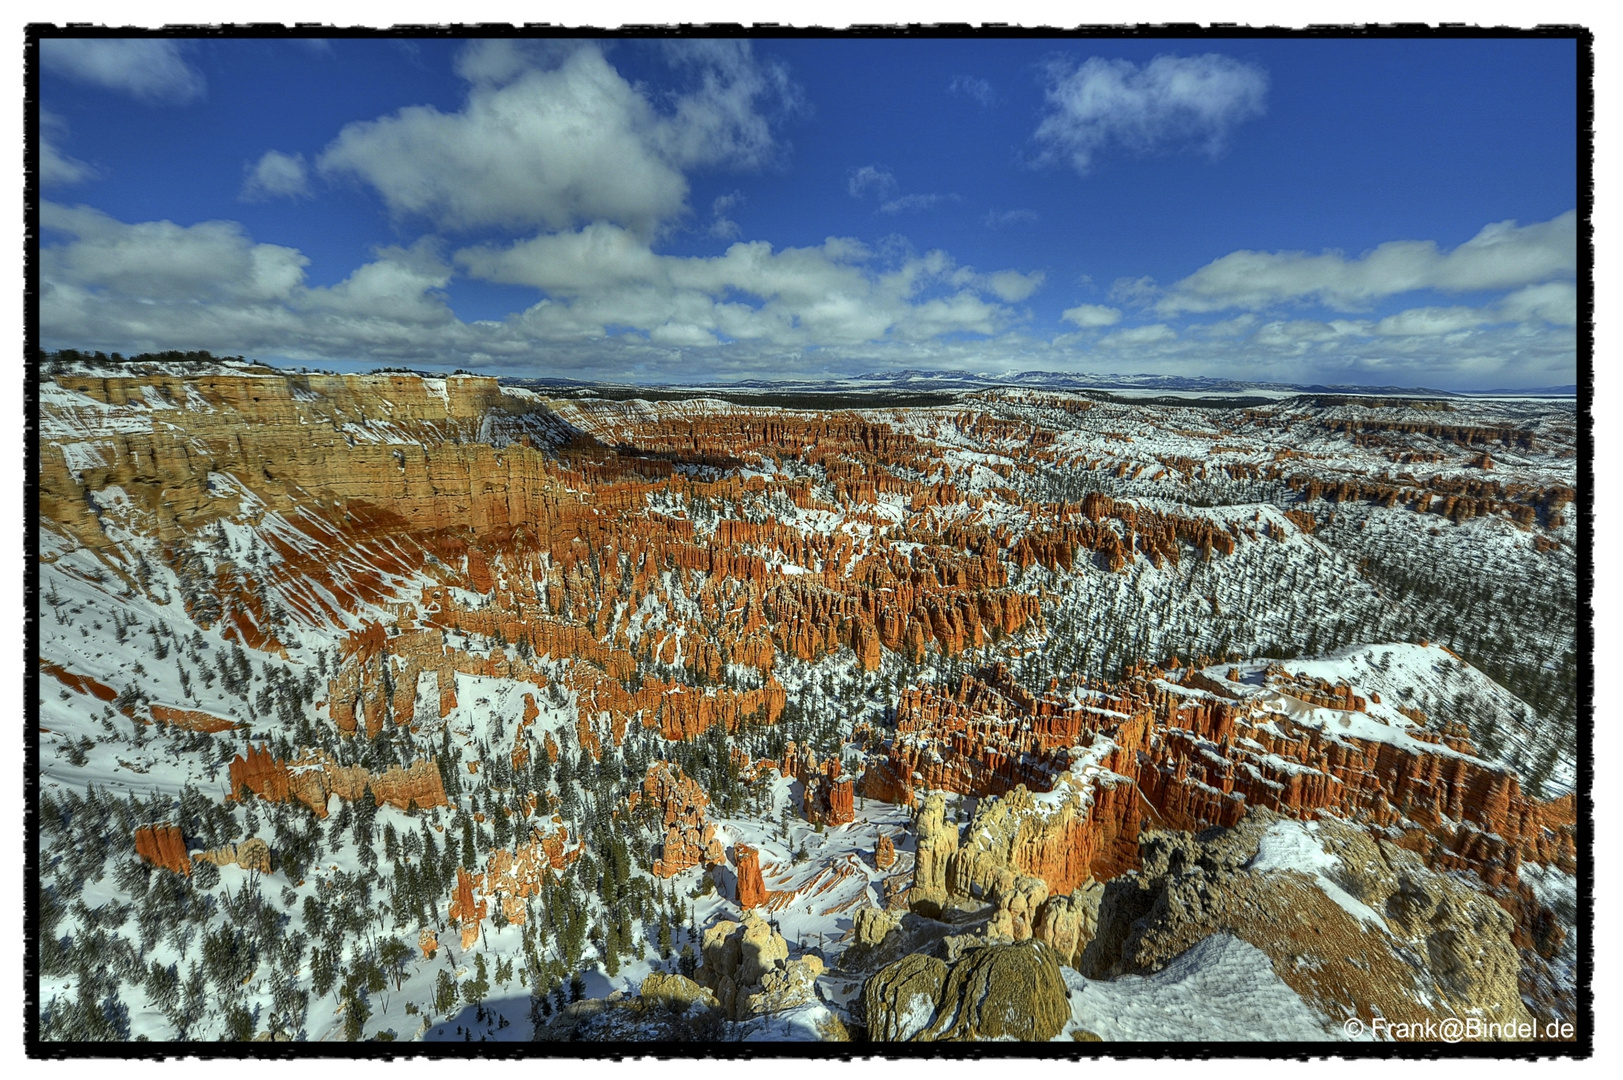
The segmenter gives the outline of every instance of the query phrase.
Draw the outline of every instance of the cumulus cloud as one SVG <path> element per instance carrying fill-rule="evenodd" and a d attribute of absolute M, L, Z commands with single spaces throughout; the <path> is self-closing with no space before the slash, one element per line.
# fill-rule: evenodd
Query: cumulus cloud
<path fill-rule="evenodd" d="M 1424 289 L 1461 292 L 1518 288 L 1577 273 L 1576 212 L 1571 210 L 1549 221 L 1521 226 L 1510 220 L 1486 226 L 1473 238 L 1445 254 L 1433 241 L 1395 241 L 1382 244 L 1359 258 L 1349 258 L 1338 252 L 1323 253 L 1238 251 L 1218 259 L 1171 286 L 1155 305 L 1163 316 L 1186 312 L 1210 312 L 1233 308 L 1260 309 L 1287 301 L 1315 301 L 1338 310 L 1358 311 L 1387 296 Z"/>
<path fill-rule="evenodd" d="M 1153 301 L 1160 291 L 1151 277 L 1144 276 L 1136 278 L 1122 277 L 1113 282 L 1108 294 L 1111 299 L 1119 303 L 1142 306 Z"/>
<path fill-rule="evenodd" d="M 985 277 L 986 288 L 1005 301 L 1015 303 L 1025 300 L 1041 288 L 1047 276 L 1040 270 L 1025 274 L 1012 270 L 1006 270 L 993 273 Z"/>
<path fill-rule="evenodd" d="M 281 197 L 296 198 L 309 195 L 308 172 L 303 154 L 290 155 L 272 150 L 265 153 L 258 161 L 247 166 L 244 184 L 239 197 L 246 201 L 261 201 Z"/>
<path fill-rule="evenodd" d="M 432 237 L 409 246 L 387 246 L 337 285 L 311 288 L 304 279 L 308 259 L 295 249 L 255 242 L 238 223 L 217 220 L 184 226 L 167 221 L 124 224 L 93 208 L 43 205 L 42 327 L 52 345 L 131 350 L 177 347 L 456 366 L 476 356 L 540 359 L 556 344 L 620 350 L 578 353 L 579 362 L 606 363 L 652 350 L 733 349 L 729 356 L 931 342 L 949 334 L 996 335 L 1016 322 L 1007 304 L 1027 297 L 1042 284 L 1042 273 L 980 272 L 941 253 L 876 252 L 854 239 L 830 238 L 818 246 L 775 250 L 769 243 L 735 243 L 720 257 L 661 256 L 633 231 L 604 222 L 503 247 L 475 246 L 444 260 Z M 445 299 L 454 269 L 489 280 L 533 286 L 542 292 L 534 305 L 498 320 L 461 321 Z"/>
<path fill-rule="evenodd" d="M 450 361 L 464 352 L 482 336 L 457 320 L 439 292 L 451 276 L 427 240 L 408 248 L 386 247 L 334 287 L 312 288 L 305 284 L 306 256 L 291 248 L 254 242 L 237 222 L 210 221 L 184 227 L 168 221 L 124 224 L 97 210 L 45 202 L 40 209 L 46 243 L 41 250 L 41 321 L 46 341 L 129 352 L 168 348 L 207 348 L 228 353 L 253 352 L 283 356 L 398 359 L 431 351 Z"/>
<path fill-rule="evenodd" d="M 500 283 L 530 285 L 549 295 L 526 315 L 535 328 L 549 336 L 593 335 L 610 326 L 626 326 L 689 344 L 730 339 L 804 346 L 825 346 L 893 339 L 922 339 L 954 332 L 991 334 L 1008 323 L 1011 315 L 996 302 L 1022 300 L 1041 286 L 1042 275 L 1006 271 L 984 276 L 937 251 L 904 257 L 888 267 L 860 241 L 832 237 L 818 247 L 774 249 L 767 242 L 735 243 L 720 257 L 660 256 L 631 231 L 599 221 L 574 232 L 541 235 L 506 247 L 478 246 L 458 251 L 454 260 L 471 276 Z"/>
<path fill-rule="evenodd" d="M 380 249 L 335 286 L 313 287 L 306 282 L 307 258 L 295 249 L 257 242 L 235 221 L 123 223 L 95 209 L 45 202 L 42 206 L 41 329 L 45 345 L 129 352 L 166 348 L 200 348 L 305 362 L 471 367 L 524 374 L 569 371 L 591 378 L 663 379 L 770 377 L 807 369 L 835 374 L 898 367 L 985 370 L 1079 370 L 1212 375 L 1281 381 L 1451 387 L 1551 385 L 1576 381 L 1576 288 L 1566 281 L 1534 283 L 1476 306 L 1421 306 L 1375 318 L 1261 318 L 1247 311 L 1215 323 L 1128 325 L 1120 308 L 1082 304 L 1064 312 L 1067 324 L 1086 330 L 1045 340 L 1030 337 L 1016 308 L 1044 283 L 1041 272 L 979 271 L 938 250 L 918 253 L 897 241 L 874 248 L 844 237 L 797 249 L 736 242 L 718 257 L 659 255 L 645 236 L 604 221 L 507 245 L 483 244 L 444 254 L 433 239 Z M 444 294 L 456 273 L 538 289 L 535 303 L 504 317 L 462 321 Z"/>
<path fill-rule="evenodd" d="M 1552 282 L 1527 287 L 1510 294 L 1497 304 L 1499 313 L 1506 321 L 1525 322 L 1543 321 L 1554 325 L 1572 328 L 1577 326 L 1577 291 L 1574 284 L 1565 282 Z"/>
<path fill-rule="evenodd" d="M 302 283 L 307 258 L 293 248 L 254 243 L 237 222 L 207 221 L 185 228 L 167 220 L 126 225 L 93 208 L 44 202 L 41 207 L 41 229 L 72 237 L 71 243 L 43 246 L 40 253 L 43 277 L 76 288 L 95 288 L 132 298 L 153 301 L 259 301 L 285 299 Z"/>
<path fill-rule="evenodd" d="M 1496 320 L 1486 311 L 1462 306 L 1446 307 L 1430 306 L 1406 310 L 1384 318 L 1375 323 L 1372 332 L 1384 336 L 1431 336 L 1452 334 L 1478 327 Z"/>
<path fill-rule="evenodd" d="M 1122 317 L 1122 313 L 1119 309 L 1100 305 L 1082 304 L 1063 311 L 1060 318 L 1084 329 L 1108 326 L 1118 323 Z"/>
<path fill-rule="evenodd" d="M 765 110 L 781 99 L 788 79 L 779 69 L 755 63 L 747 40 L 674 50 L 669 54 L 695 86 L 657 105 L 645 89 L 627 82 L 595 45 L 498 41 L 473 43 L 458 58 L 458 72 L 472 83 L 465 106 L 448 114 L 429 106 L 412 106 L 382 118 L 348 124 L 316 162 L 323 175 L 355 177 L 376 188 L 394 214 L 424 216 L 449 229 L 540 226 L 558 230 L 596 219 L 612 221 L 646 236 L 684 211 L 688 190 L 685 170 L 709 166 L 752 168 L 766 164 L 775 150 Z"/>
<path fill-rule="evenodd" d="M 300 299 L 299 308 L 310 311 L 334 313 L 348 319 L 397 324 L 435 325 L 454 320 L 441 292 L 449 282 L 453 271 L 439 258 L 434 239 L 426 238 L 409 247 L 387 246 L 376 251 L 376 261 L 364 264 L 336 286 L 308 290 Z"/>
<path fill-rule="evenodd" d="M 1126 60 L 1092 57 L 1077 66 L 1062 60 L 1049 66 L 1045 93 L 1048 109 L 1034 135 L 1042 146 L 1041 161 L 1067 160 L 1081 176 L 1090 173 L 1101 154 L 1115 147 L 1133 153 L 1195 149 L 1214 156 L 1222 151 L 1234 127 L 1264 113 L 1269 78 L 1263 69 L 1218 54 L 1190 57 L 1158 56 L 1141 68 Z"/>
<path fill-rule="evenodd" d="M 64 186 L 82 182 L 95 175 L 95 170 L 85 163 L 64 154 L 58 147 L 59 140 L 65 138 L 67 131 L 65 123 L 55 114 L 41 109 L 40 118 L 39 169 L 40 182 L 44 186 Z"/>
<path fill-rule="evenodd" d="M 40 57 L 45 69 L 76 81 L 127 94 L 145 102 L 157 104 L 183 104 L 201 97 L 206 89 L 202 74 L 186 62 L 176 41 L 158 38 L 115 39 L 111 38 L 43 38 L 40 44 Z"/>

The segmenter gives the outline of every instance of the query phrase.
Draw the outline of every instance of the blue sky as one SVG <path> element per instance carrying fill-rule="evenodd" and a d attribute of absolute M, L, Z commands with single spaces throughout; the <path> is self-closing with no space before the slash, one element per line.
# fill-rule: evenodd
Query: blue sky
<path fill-rule="evenodd" d="M 388 365 L 654 381 L 806 376 L 906 368 L 1149 372 L 1272 380 L 1478 388 L 1568 384 L 1576 379 L 1577 46 L 1569 40 L 1207 40 L 525 41 L 52 40 L 42 44 L 42 326 L 45 345 L 118 351 L 189 347 L 343 369 Z"/>

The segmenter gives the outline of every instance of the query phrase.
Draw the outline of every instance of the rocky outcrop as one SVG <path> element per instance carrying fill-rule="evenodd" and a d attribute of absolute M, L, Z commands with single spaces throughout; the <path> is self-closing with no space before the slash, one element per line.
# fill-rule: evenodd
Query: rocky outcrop
<path fill-rule="evenodd" d="M 481 923 L 488 911 L 486 900 L 475 898 L 475 891 L 479 876 L 472 874 L 464 867 L 458 867 L 456 887 L 448 912 L 448 919 L 459 924 L 461 929 L 461 948 L 465 951 L 471 949 L 479 940 Z"/>
<path fill-rule="evenodd" d="M 990 894 L 996 905 L 996 909 L 986 928 L 988 939 L 1004 941 L 1021 941 L 1031 938 L 1041 909 L 1048 899 L 1048 886 L 1041 878 L 1018 874 L 1005 870 L 998 875 Z"/>
<path fill-rule="evenodd" d="M 69 688 L 80 694 L 88 694 L 102 701 L 113 702 L 118 696 L 118 692 L 112 688 L 89 676 L 77 674 L 53 662 L 40 658 L 40 666 L 42 671 L 53 676 Z"/>
<path fill-rule="evenodd" d="M 1053 948 L 1061 963 L 1074 968 L 1096 933 L 1099 907 L 1104 891 L 1103 884 L 1089 881 L 1069 894 L 1051 896 L 1041 904 L 1032 936 Z"/>
<path fill-rule="evenodd" d="M 914 823 L 916 841 L 913 879 L 909 895 L 909 903 L 913 910 L 932 916 L 939 915 L 948 898 L 948 861 L 958 852 L 959 834 L 956 822 L 948 820 L 944 795 L 936 791 L 927 798 L 917 812 Z"/>
<path fill-rule="evenodd" d="M 896 863 L 896 852 L 894 844 L 888 835 L 881 834 L 876 841 L 873 857 L 873 861 L 876 868 L 882 870 L 889 870 Z"/>
<path fill-rule="evenodd" d="M 1159 832 L 1145 834 L 1141 873 L 1106 884 L 1099 903 L 1097 931 L 1077 964 L 1092 979 L 1155 972 L 1209 934 L 1224 933 L 1252 943 L 1270 957 L 1276 974 L 1305 1000 L 1328 1015 L 1412 1017 L 1480 1016 L 1489 1021 L 1526 1022 L 1518 985 L 1519 958 L 1511 939 L 1515 922 L 1489 895 L 1456 876 L 1431 872 L 1417 856 L 1360 828 L 1325 818 L 1309 827 L 1256 810 L 1234 828 L 1203 833 Z"/>
<path fill-rule="evenodd" d="M 138 857 L 149 863 L 189 877 L 191 871 L 191 861 L 188 857 L 185 842 L 179 827 L 169 824 L 137 827 L 134 832 L 134 848 Z"/>
<path fill-rule="evenodd" d="M 934 1020 L 949 968 L 942 960 L 924 953 L 913 953 L 885 967 L 865 981 L 863 988 L 863 1002 L 870 1040 L 877 1042 L 901 1042 L 915 1040 Z"/>
<path fill-rule="evenodd" d="M 174 708 L 154 703 L 149 707 L 153 720 L 161 724 L 166 724 L 184 729 L 212 733 L 234 730 L 242 726 L 237 722 L 200 711 Z"/>
<path fill-rule="evenodd" d="M 653 867 L 656 876 L 666 878 L 698 865 L 718 865 L 724 862 L 724 854 L 707 815 L 708 798 L 696 782 L 682 774 L 680 768 L 661 763 L 650 767 L 643 783 L 641 805 L 663 831 L 663 841 Z"/>
<path fill-rule="evenodd" d="M 948 860 L 946 888 L 953 895 L 1010 905 L 1011 927 L 1028 937 L 1039 905 L 1052 893 L 1069 893 L 1087 880 L 1114 877 L 1136 864 L 1141 806 L 1131 783 L 1113 773 L 1091 768 L 1062 774 L 1051 792 L 1033 794 L 1021 786 L 1000 799 L 983 800 L 965 833 L 961 848 Z M 1041 890 L 1027 878 L 1042 883 Z"/>
<path fill-rule="evenodd" d="M 766 903 L 767 895 L 760 868 L 758 851 L 754 847 L 738 843 L 735 847 L 735 857 L 737 888 L 737 901 L 740 908 L 746 911 Z"/>
<path fill-rule="evenodd" d="M 238 754 L 229 765 L 230 798 L 239 799 L 250 793 L 271 802 L 284 802 L 294 798 L 308 806 L 318 817 L 326 818 L 329 798 L 334 794 L 349 802 L 369 794 L 376 805 L 389 804 L 403 811 L 449 806 L 436 758 L 421 760 L 403 768 L 397 764 L 374 776 L 361 766 L 342 766 L 321 751 L 308 751 L 291 763 L 276 759 L 266 746 L 249 747 L 246 756 Z"/>
<path fill-rule="evenodd" d="M 1048 1041 L 1059 1034 L 1071 1017 L 1068 994 L 1055 952 L 1039 941 L 972 948 L 951 966 L 936 957 L 916 952 L 880 970 L 864 983 L 863 1002 L 871 1041 Z"/>
<path fill-rule="evenodd" d="M 854 946 L 873 949 L 882 945 L 889 934 L 900 926 L 902 919 L 902 912 L 895 910 L 866 907 L 857 911 L 853 919 L 852 934 L 852 942 Z"/>
<path fill-rule="evenodd" d="M 206 851 L 194 853 L 191 858 L 195 861 L 206 861 L 218 866 L 235 865 L 248 870 L 255 870 L 265 874 L 271 873 L 271 850 L 264 840 L 253 837 L 236 844 L 230 844 Z"/>
<path fill-rule="evenodd" d="M 1063 800 L 1075 806 L 1068 818 L 1032 826 L 1018 849 L 1003 838 L 982 872 L 966 869 L 959 892 L 985 891 L 998 865 L 1044 879 L 1053 893 L 1068 893 L 1088 877 L 1106 881 L 1135 864 L 1137 831 L 1143 819 L 1184 829 L 1234 825 L 1251 805 L 1302 818 L 1328 814 L 1400 831 L 1433 868 L 1469 870 L 1494 887 L 1513 887 L 1522 859 L 1554 864 L 1570 872 L 1576 849 L 1575 817 L 1570 800 L 1535 801 L 1522 793 L 1517 776 L 1478 757 L 1468 732 L 1386 704 L 1351 687 L 1265 666 L 1258 681 L 1221 666 L 1143 667 L 1118 683 L 1101 686 L 1082 680 L 1035 694 L 1016 683 L 1006 668 L 991 665 L 953 687 L 916 687 L 903 692 L 894 736 L 882 742 L 863 777 L 867 796 L 909 804 L 920 787 L 978 796 L 987 815 L 1047 818 L 1028 809 L 1031 798 L 1059 793 L 1061 776 L 1071 775 Z M 1316 710 L 1359 714 L 1361 727 L 1314 719 Z"/>
<path fill-rule="evenodd" d="M 835 758 L 819 763 L 809 746 L 797 755 L 791 742 L 784 763 L 792 770 L 789 774 L 803 782 L 802 814 L 807 821 L 831 827 L 850 823 L 854 818 L 854 783 L 851 777 L 841 775 L 842 769 L 840 762 Z"/>
<path fill-rule="evenodd" d="M 764 919 L 747 911 L 741 923 L 724 920 L 705 929 L 702 946 L 703 962 L 697 972 L 698 982 L 712 991 L 720 1008 L 731 1018 L 741 1020 L 757 1015 L 780 1012 L 816 1002 L 815 980 L 823 971 L 822 961 L 813 954 L 791 960 L 787 943 Z"/>
<path fill-rule="evenodd" d="M 658 1004 L 676 1013 L 685 1013 L 696 1007 L 703 1009 L 711 1009 L 719 1007 L 716 998 L 711 990 L 680 974 L 667 974 L 655 972 L 647 975 L 638 992 L 645 1003 Z"/>

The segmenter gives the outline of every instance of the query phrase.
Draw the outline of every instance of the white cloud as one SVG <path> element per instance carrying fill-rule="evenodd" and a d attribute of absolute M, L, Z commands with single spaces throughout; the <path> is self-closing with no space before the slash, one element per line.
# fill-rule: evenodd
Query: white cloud
<path fill-rule="evenodd" d="M 1280 381 L 1476 388 L 1570 383 L 1576 381 L 1575 291 L 1567 282 L 1538 283 L 1476 308 L 1416 308 L 1383 319 L 1268 320 L 1246 312 L 1222 322 L 1191 326 L 1105 324 L 1103 306 L 1083 305 L 1066 313 L 1079 326 L 1089 308 L 1111 331 L 1098 342 L 1092 332 L 1062 334 L 1047 342 L 1025 334 L 1012 304 L 1043 281 L 1041 273 L 980 272 L 937 250 L 919 254 L 896 242 L 875 250 L 849 238 L 830 238 L 817 246 L 777 249 L 766 243 L 735 243 L 720 257 L 692 258 L 656 254 L 646 238 L 605 222 L 504 247 L 470 247 L 445 260 L 430 241 L 382 249 L 335 286 L 316 288 L 305 283 L 306 257 L 294 249 L 255 242 L 235 221 L 122 223 L 95 209 L 42 203 L 41 328 L 44 345 L 128 352 L 193 347 L 302 362 L 384 364 L 674 381 L 782 376 L 796 372 L 846 374 L 891 367 L 985 370 L 1078 370 L 1213 375 Z M 462 321 L 446 301 L 453 269 L 542 289 L 536 304 L 503 317 Z"/>
<path fill-rule="evenodd" d="M 1577 326 L 1577 291 L 1575 285 L 1564 281 L 1525 287 L 1504 298 L 1498 305 L 1499 314 L 1508 321 L 1531 322 L 1538 320 L 1569 328 Z"/>
<path fill-rule="evenodd" d="M 1062 312 L 1061 318 L 1081 328 L 1095 328 L 1113 325 L 1119 322 L 1123 315 L 1119 309 L 1100 305 L 1082 304 Z"/>
<path fill-rule="evenodd" d="M 1452 334 L 1471 329 L 1496 321 L 1488 312 L 1470 307 L 1443 307 L 1430 306 L 1406 310 L 1384 318 L 1374 324 L 1373 333 L 1383 336 L 1432 336 Z"/>
<path fill-rule="evenodd" d="M 778 69 L 753 63 L 749 42 L 724 42 L 712 49 L 683 48 L 669 53 L 698 86 L 658 105 L 644 88 L 628 83 L 594 45 L 579 45 L 560 56 L 558 43 L 476 42 L 459 56 L 458 71 L 473 84 L 462 111 L 446 114 L 430 106 L 412 106 L 380 119 L 348 124 L 316 162 L 324 175 L 354 175 L 376 188 L 393 213 L 425 216 L 450 229 L 471 229 L 485 226 L 566 228 L 595 219 L 610 220 L 647 236 L 685 210 L 688 169 L 707 166 L 758 167 L 769 160 L 774 148 L 767 120 L 759 110 L 786 92 L 786 79 Z"/>
<path fill-rule="evenodd" d="M 63 186 L 83 182 L 96 174 L 96 170 L 85 163 L 66 155 L 59 150 L 57 142 L 66 136 L 66 125 L 58 116 L 42 109 L 40 113 L 39 175 L 42 186 Z"/>
<path fill-rule="evenodd" d="M 1269 349 L 1303 351 L 1310 346 L 1334 340 L 1349 328 L 1339 328 L 1334 324 L 1311 320 L 1271 321 L 1257 329 L 1251 340 L 1254 345 Z"/>
<path fill-rule="evenodd" d="M 255 301 L 285 299 L 302 283 L 307 258 L 292 248 L 252 242 L 237 222 L 207 221 L 185 228 L 167 220 L 126 225 L 91 207 L 68 207 L 48 201 L 41 205 L 41 228 L 73 236 L 73 243 L 41 247 L 42 275 L 59 283 L 85 288 L 102 288 L 127 297 L 156 301 Z"/>
<path fill-rule="evenodd" d="M 1046 276 L 1042 271 L 1034 271 L 1026 275 L 1014 270 L 1004 270 L 987 275 L 985 279 L 986 287 L 1001 299 L 1011 303 L 1017 303 L 1026 299 L 1035 293 L 1044 283 Z"/>
<path fill-rule="evenodd" d="M 992 107 L 998 100 L 996 92 L 988 80 L 972 76 L 962 75 L 954 78 L 948 88 L 950 93 L 967 97 L 979 103 L 983 109 Z"/>
<path fill-rule="evenodd" d="M 854 239 L 831 238 L 819 247 L 774 249 L 766 242 L 735 243 L 720 257 L 695 258 L 658 255 L 632 232 L 600 221 L 575 232 L 543 235 L 506 247 L 477 246 L 458 251 L 454 260 L 471 276 L 502 283 L 530 285 L 549 294 L 528 316 L 534 325 L 549 334 L 593 336 L 612 326 L 685 334 L 691 343 L 699 334 L 788 345 L 824 346 L 886 340 L 916 340 L 953 332 L 994 333 L 1008 322 L 1011 314 L 981 294 L 1009 302 L 1026 298 L 1042 284 L 1043 274 L 1006 271 L 982 276 L 939 251 L 904 257 L 888 269 L 873 268 L 874 253 Z"/>
<path fill-rule="evenodd" d="M 1110 299 L 1120 303 L 1142 306 L 1152 301 L 1160 292 L 1153 279 L 1147 275 L 1137 278 L 1122 277 L 1113 282 L 1108 294 Z"/>
<path fill-rule="evenodd" d="M 1263 69 L 1218 54 L 1191 57 L 1157 56 L 1141 69 L 1128 61 L 1091 57 L 1078 67 L 1062 61 L 1049 66 L 1046 94 L 1048 111 L 1034 134 L 1043 147 L 1042 162 L 1066 158 L 1081 176 L 1091 171 L 1101 153 L 1115 146 L 1134 153 L 1195 148 L 1213 156 L 1221 152 L 1233 127 L 1264 112 L 1269 79 Z"/>
<path fill-rule="evenodd" d="M 45 69 L 77 81 L 125 93 L 148 103 L 183 104 L 202 96 L 205 90 L 204 77 L 186 62 L 175 40 L 156 38 L 119 39 L 107 38 L 43 38 L 40 44 L 40 56 Z"/>
<path fill-rule="evenodd" d="M 1512 220 L 1486 226 L 1475 237 L 1444 254 L 1433 241 L 1397 241 L 1385 243 L 1353 260 L 1336 251 L 1323 253 L 1238 251 L 1218 259 L 1171 286 L 1155 305 L 1161 315 L 1216 311 L 1232 308 L 1259 309 L 1287 301 L 1315 301 L 1339 310 L 1358 311 L 1387 296 L 1424 289 L 1459 292 L 1516 288 L 1576 273 L 1576 212 L 1570 211 L 1547 222 L 1518 226 Z"/>
<path fill-rule="evenodd" d="M 898 188 L 897 182 L 891 171 L 884 166 L 866 165 L 849 171 L 847 179 L 847 191 L 854 198 L 862 198 L 871 194 L 883 199 L 891 196 Z"/>
<path fill-rule="evenodd" d="M 1100 345 L 1108 347 L 1126 347 L 1152 345 L 1177 339 L 1177 332 L 1171 327 L 1164 324 L 1149 325 L 1127 328 L 1113 332 L 1101 340 Z"/>
<path fill-rule="evenodd" d="M 716 239 L 727 240 L 737 240 L 743 235 L 741 227 L 727 216 L 734 208 L 744 202 L 744 196 L 739 192 L 735 191 L 715 198 L 712 205 L 712 223 L 709 229 L 709 234 Z"/>
<path fill-rule="evenodd" d="M 881 200 L 879 212 L 889 214 L 930 210 L 944 202 L 959 202 L 962 198 L 956 194 L 920 193 L 898 194 L 900 187 L 890 168 L 880 165 L 865 165 L 850 170 L 847 175 L 847 190 L 851 197 L 860 199 L 872 196 Z"/>
<path fill-rule="evenodd" d="M 1208 324 L 1197 324 L 1190 329 L 1211 338 L 1230 338 L 1237 337 L 1250 333 L 1259 320 L 1252 313 L 1243 313 L 1230 319 Z"/>
<path fill-rule="evenodd" d="M 330 288 L 310 289 L 300 300 L 300 307 L 308 310 L 333 312 L 352 319 L 376 320 L 398 324 L 440 324 L 455 320 L 440 291 L 449 283 L 453 271 L 437 257 L 433 240 L 425 238 L 408 248 L 389 246 L 376 251 L 376 261 L 361 266 L 342 282 Z"/>
<path fill-rule="evenodd" d="M 951 193 L 945 194 L 928 193 L 926 194 L 908 194 L 882 203 L 879 208 L 882 213 L 890 214 L 930 210 L 944 202 L 960 202 L 960 196 Z"/>
<path fill-rule="evenodd" d="M 994 229 L 1017 224 L 1032 223 L 1038 221 L 1038 215 L 1033 211 L 1026 209 L 1018 209 L 1006 211 L 994 209 L 988 211 L 984 221 L 985 227 Z"/>
<path fill-rule="evenodd" d="M 247 166 L 245 179 L 240 198 L 247 201 L 260 201 L 280 197 L 296 198 L 309 195 L 308 172 L 303 154 L 289 155 L 273 150 L 265 153 L 258 161 Z"/>

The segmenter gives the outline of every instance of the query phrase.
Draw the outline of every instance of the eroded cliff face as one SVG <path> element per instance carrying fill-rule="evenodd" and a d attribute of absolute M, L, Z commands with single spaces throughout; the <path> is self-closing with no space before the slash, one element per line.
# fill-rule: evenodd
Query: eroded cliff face
<path fill-rule="evenodd" d="M 362 766 L 342 766 L 322 752 L 307 751 L 292 763 L 274 759 L 267 747 L 250 747 L 246 756 L 239 754 L 229 764 L 229 780 L 232 799 L 251 794 L 272 802 L 284 802 L 295 798 L 322 819 L 327 816 L 329 798 L 335 795 L 348 802 L 370 795 L 376 805 L 389 804 L 401 810 L 430 809 L 449 805 L 437 760 L 417 761 L 404 768 L 394 765 L 375 775 Z"/>
<path fill-rule="evenodd" d="M 188 856 L 185 840 L 178 826 L 165 824 L 139 827 L 134 831 L 133 844 L 137 856 L 150 864 L 187 876 L 191 874 L 191 861 Z"/>
<path fill-rule="evenodd" d="M 1016 939 L 1029 935 L 1044 899 L 1114 878 L 1137 865 L 1140 829 L 1234 827 L 1253 806 L 1307 821 L 1332 817 L 1353 822 L 1416 854 L 1433 872 L 1467 871 L 1514 916 L 1518 944 L 1532 941 L 1550 916 L 1528 901 L 1516 875 L 1524 859 L 1571 871 L 1577 847 L 1571 797 L 1545 801 L 1525 797 L 1515 775 L 1476 756 L 1468 731 L 1431 722 L 1422 714 L 1273 663 L 1144 670 L 1119 685 L 1055 687 L 1033 695 L 997 666 L 964 678 L 954 690 L 930 686 L 905 693 L 894 738 L 880 745 L 863 783 L 867 796 L 910 803 L 916 788 L 954 791 L 981 800 L 961 839 L 938 794 L 925 801 L 915 824 L 919 853 L 911 899 L 923 911 L 957 899 L 998 903 Z"/>

